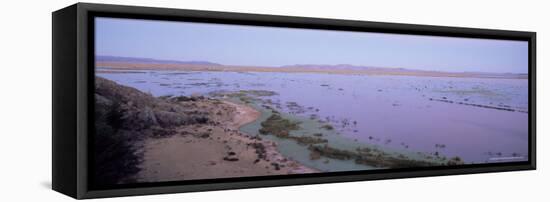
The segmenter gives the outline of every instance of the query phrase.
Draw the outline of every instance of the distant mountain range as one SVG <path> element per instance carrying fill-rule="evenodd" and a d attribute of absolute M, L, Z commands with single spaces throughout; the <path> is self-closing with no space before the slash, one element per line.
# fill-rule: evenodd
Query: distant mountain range
<path fill-rule="evenodd" d="M 163 60 L 148 58 L 129 57 L 109 56 L 96 56 L 96 58 L 95 58 L 97 62 L 111 62 L 132 63 L 137 63 L 158 64 L 180 64 L 201 65 L 213 65 L 218 66 L 222 64 L 220 64 L 204 61 L 189 61 L 167 60 Z"/>
<path fill-rule="evenodd" d="M 318 69 L 335 70 L 389 70 L 387 69 L 402 71 L 422 71 L 420 70 L 416 70 L 401 68 L 382 67 L 364 66 L 355 65 L 347 64 L 327 65 L 325 64 L 298 64 L 294 65 L 290 65 L 280 66 L 283 68 L 313 68 Z"/>
<path fill-rule="evenodd" d="M 190 61 L 168 60 L 163 60 L 148 58 L 131 57 L 109 56 L 96 56 L 96 62 L 110 62 L 133 63 L 160 64 L 180 64 L 203 65 L 208 65 L 221 66 L 222 64 L 205 61 Z M 360 66 L 348 64 L 327 65 L 323 64 L 296 64 L 294 65 L 286 65 L 282 66 L 272 67 L 270 68 L 307 68 L 316 69 L 323 70 L 321 69 L 330 70 L 386 70 L 388 69 L 404 71 L 417 71 L 415 70 L 400 68 L 374 67 L 364 66 Z M 228 67 L 233 65 L 227 65 Z"/>

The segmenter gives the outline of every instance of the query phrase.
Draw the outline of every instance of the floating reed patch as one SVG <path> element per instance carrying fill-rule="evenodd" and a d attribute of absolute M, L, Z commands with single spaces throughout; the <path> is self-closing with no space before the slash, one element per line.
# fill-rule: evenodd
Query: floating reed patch
<path fill-rule="evenodd" d="M 394 156 L 374 148 L 358 148 L 354 151 L 344 150 L 332 147 L 327 144 L 319 145 L 310 144 L 308 148 L 312 153 L 312 156 L 324 156 L 324 157 L 342 160 L 354 160 L 358 164 L 362 164 L 376 167 L 395 168 L 419 167 L 452 165 L 459 165 L 464 164 L 460 157 L 454 157 L 446 161 L 438 162 L 421 160 L 411 159 L 403 155 Z"/>

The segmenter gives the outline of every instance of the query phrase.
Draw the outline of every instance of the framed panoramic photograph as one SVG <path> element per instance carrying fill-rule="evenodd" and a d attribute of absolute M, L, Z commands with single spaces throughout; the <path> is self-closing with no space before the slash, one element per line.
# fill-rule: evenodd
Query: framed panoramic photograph
<path fill-rule="evenodd" d="M 524 32 L 310 18 L 78 3 L 53 13 L 53 189 L 76 198 L 88 198 L 336 182 L 535 169 L 535 32 Z"/>

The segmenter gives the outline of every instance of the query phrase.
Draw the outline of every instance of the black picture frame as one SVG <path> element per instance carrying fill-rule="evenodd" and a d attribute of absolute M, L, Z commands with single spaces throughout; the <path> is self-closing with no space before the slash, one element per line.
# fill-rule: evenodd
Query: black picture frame
<path fill-rule="evenodd" d="M 372 180 L 432 176 L 527 170 L 536 170 L 536 32 L 530 32 L 420 25 L 343 20 L 220 12 L 98 4 L 78 3 L 52 13 L 52 73 L 53 77 L 52 110 L 52 189 L 77 199 L 152 194 L 263 187 Z M 529 159 L 525 162 L 501 163 L 415 168 L 309 174 L 216 179 L 135 184 L 106 187 L 98 187 L 93 185 L 88 178 L 91 169 L 89 160 L 93 158 L 89 144 L 93 139 L 93 129 L 94 93 L 94 17 L 108 17 L 216 23 L 318 29 L 360 31 L 477 38 L 519 40 L 528 42 L 529 52 L 529 107 Z"/>

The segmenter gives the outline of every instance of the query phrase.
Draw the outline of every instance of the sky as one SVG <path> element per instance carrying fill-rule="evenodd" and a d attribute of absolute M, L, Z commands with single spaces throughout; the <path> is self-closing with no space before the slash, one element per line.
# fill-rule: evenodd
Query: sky
<path fill-rule="evenodd" d="M 383 67 L 392 67 L 425 70 L 457 72 L 528 73 L 528 42 L 520 41 L 413 35 L 324 30 L 220 24 L 128 19 L 97 17 L 95 21 L 95 41 L 96 55 L 149 58 L 165 60 L 198 61 L 205 61 L 228 65 L 267 66 L 278 66 L 302 64 L 318 64 L 327 65 L 348 64 L 360 66 Z"/>

